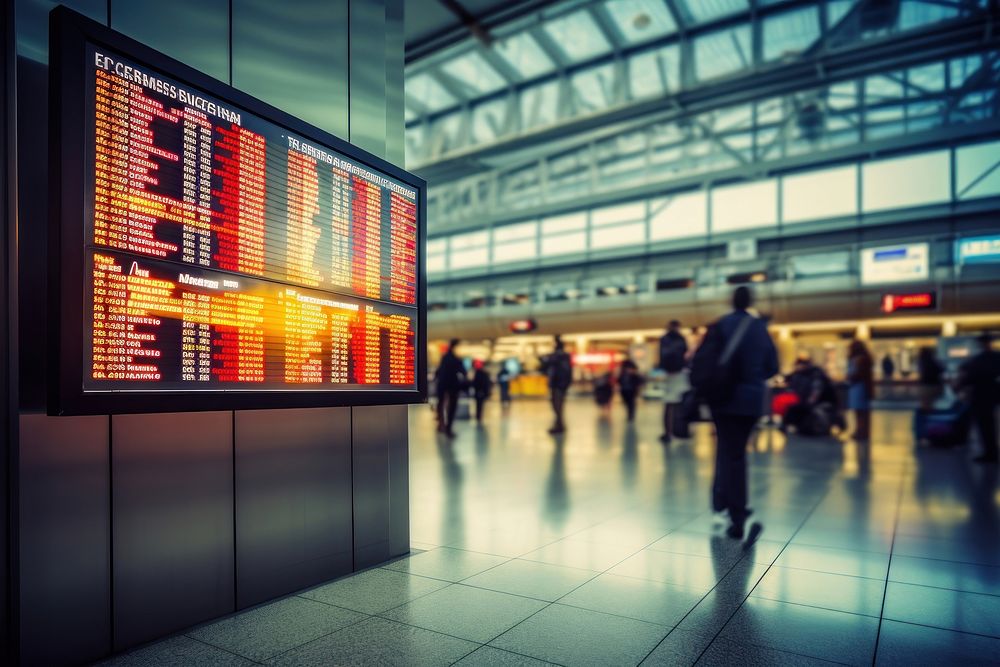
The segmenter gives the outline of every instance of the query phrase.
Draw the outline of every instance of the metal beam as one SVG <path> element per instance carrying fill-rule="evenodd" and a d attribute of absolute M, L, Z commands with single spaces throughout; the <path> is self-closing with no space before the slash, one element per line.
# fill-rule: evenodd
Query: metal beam
<path fill-rule="evenodd" d="M 676 119 L 710 110 L 817 87 L 827 83 L 858 78 L 890 70 L 906 68 L 932 61 L 1000 47 L 1000 36 L 991 33 L 987 24 L 977 18 L 949 23 L 948 27 L 936 26 L 833 52 L 825 52 L 811 59 L 776 65 L 741 77 L 665 95 L 578 119 L 568 119 L 563 123 L 518 135 L 489 145 L 473 146 L 423 164 L 410 162 L 409 166 L 430 180 L 435 179 L 435 172 L 453 160 L 473 157 L 481 160 L 519 149 L 536 146 L 570 137 L 588 135 L 597 129 L 655 116 Z M 668 105 L 673 109 L 664 114 L 664 108 Z"/>

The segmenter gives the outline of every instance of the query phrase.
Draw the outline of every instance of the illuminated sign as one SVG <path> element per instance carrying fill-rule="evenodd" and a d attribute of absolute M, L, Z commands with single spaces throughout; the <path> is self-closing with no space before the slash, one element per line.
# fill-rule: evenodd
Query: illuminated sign
<path fill-rule="evenodd" d="M 955 243 L 956 263 L 960 265 L 965 264 L 975 264 L 1000 263 L 1000 236 L 982 236 L 957 240 Z"/>
<path fill-rule="evenodd" d="M 512 333 L 519 334 L 531 333 L 537 329 L 537 322 L 532 318 L 531 318 L 512 321 L 509 325 L 509 329 Z"/>
<path fill-rule="evenodd" d="M 925 243 L 862 249 L 861 254 L 861 281 L 863 285 L 910 282 L 925 280 L 929 277 L 929 245 Z"/>
<path fill-rule="evenodd" d="M 585 366 L 590 365 L 613 365 L 618 361 L 625 359 L 625 354 L 618 352 L 611 352 L 597 351 L 599 352 L 579 353 L 572 354 L 572 361 L 573 365 Z"/>
<path fill-rule="evenodd" d="M 63 414 L 418 402 L 424 390 L 423 181 L 371 155 L 69 11 L 58 10 L 52 58 L 56 80 L 54 155 L 59 177 L 54 184 L 54 235 L 59 239 L 60 261 L 52 262 L 60 312 L 56 372 L 51 412 Z"/>
<path fill-rule="evenodd" d="M 927 310 L 936 308 L 936 292 L 922 292 L 924 293 L 902 294 L 882 294 L 881 307 L 882 312 L 889 314 L 901 310 Z"/>

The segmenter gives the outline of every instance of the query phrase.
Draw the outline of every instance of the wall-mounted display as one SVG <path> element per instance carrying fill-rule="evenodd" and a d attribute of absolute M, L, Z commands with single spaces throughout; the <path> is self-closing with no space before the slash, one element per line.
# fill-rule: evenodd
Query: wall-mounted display
<path fill-rule="evenodd" d="M 861 284 L 866 285 L 912 282 L 926 280 L 929 276 L 929 245 L 925 243 L 899 245 L 862 249 L 861 254 Z"/>
<path fill-rule="evenodd" d="M 1000 235 L 993 235 L 960 239 L 955 241 L 955 260 L 958 265 L 1000 263 Z"/>
<path fill-rule="evenodd" d="M 72 12 L 60 9 L 52 13 L 52 284 L 56 308 L 50 413 L 71 414 L 419 402 L 425 394 L 424 321 L 425 284 L 423 266 L 425 182 L 409 173 Z"/>

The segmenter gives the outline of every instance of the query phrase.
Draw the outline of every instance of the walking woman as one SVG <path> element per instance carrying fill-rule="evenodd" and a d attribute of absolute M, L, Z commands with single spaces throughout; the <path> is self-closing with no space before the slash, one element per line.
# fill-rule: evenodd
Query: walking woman
<path fill-rule="evenodd" d="M 860 441 L 868 441 L 870 437 L 870 404 L 873 397 L 873 359 L 865 344 L 860 340 L 853 340 L 849 348 L 848 381 L 848 408 L 854 411 L 855 419 L 854 439 Z"/>

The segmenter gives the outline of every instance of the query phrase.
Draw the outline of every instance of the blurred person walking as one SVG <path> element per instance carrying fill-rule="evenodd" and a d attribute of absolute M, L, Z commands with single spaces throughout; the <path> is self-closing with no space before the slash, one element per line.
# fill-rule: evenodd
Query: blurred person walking
<path fill-rule="evenodd" d="M 565 402 L 568 390 L 572 382 L 572 361 L 569 354 L 565 350 L 561 337 L 557 335 L 555 339 L 555 351 L 547 357 L 545 366 L 550 392 L 551 403 L 554 414 L 554 424 L 549 430 L 549 434 L 560 434 L 565 432 L 565 425 L 563 415 Z"/>
<path fill-rule="evenodd" d="M 666 375 L 664 385 L 663 433 L 660 438 L 664 444 L 670 443 L 673 436 L 675 420 L 681 403 L 685 394 L 689 391 L 690 387 L 685 369 L 688 346 L 686 339 L 680 331 L 681 323 L 677 320 L 672 320 L 668 323 L 666 333 L 661 337 L 659 348 L 659 367 Z"/>
<path fill-rule="evenodd" d="M 928 414 L 932 411 L 936 402 L 943 393 L 944 385 L 944 368 L 937 358 L 936 352 L 933 347 L 924 347 L 919 350 L 917 363 L 918 379 L 918 407 L 914 414 L 913 426 L 914 440 L 917 444 L 928 444 L 926 428 Z"/>
<path fill-rule="evenodd" d="M 611 372 L 605 372 L 597 377 L 594 381 L 594 399 L 600 410 L 600 415 L 603 419 L 607 419 L 610 415 L 610 406 L 613 399 L 614 391 L 614 380 Z"/>
<path fill-rule="evenodd" d="M 479 360 L 475 360 L 474 365 L 475 370 L 472 382 L 473 395 L 476 407 L 475 416 L 477 423 L 482 423 L 483 411 L 484 405 L 491 395 L 493 384 L 489 374 L 485 368 L 485 364 Z"/>
<path fill-rule="evenodd" d="M 885 381 L 890 381 L 893 379 L 895 370 L 895 364 L 890 354 L 888 352 L 883 358 L 881 362 L 881 367 L 883 379 Z"/>
<path fill-rule="evenodd" d="M 500 389 L 500 396 L 501 406 L 505 411 L 510 405 L 511 401 L 510 386 L 512 375 L 506 364 L 507 363 L 503 363 L 497 377 L 497 383 Z"/>
<path fill-rule="evenodd" d="M 733 292 L 733 311 L 711 325 L 696 353 L 692 365 L 692 384 L 710 406 L 717 436 L 717 447 L 712 496 L 713 509 L 717 512 L 728 511 L 730 524 L 726 532 L 730 538 L 743 539 L 744 525 L 751 511 L 747 506 L 748 493 L 747 484 L 746 450 L 750 435 L 762 415 L 766 393 L 766 381 L 778 372 L 777 352 L 764 321 L 747 311 L 753 303 L 753 294 L 747 286 L 740 286 Z M 755 522 L 751 527 L 747 543 L 752 543 L 763 528 Z"/>
<path fill-rule="evenodd" d="M 868 441 L 870 437 L 870 405 L 874 392 L 873 359 L 865 344 L 860 340 L 853 340 L 850 345 L 848 354 L 849 358 L 847 375 L 848 385 L 847 408 L 854 411 L 855 423 L 853 438 L 859 441 Z"/>
<path fill-rule="evenodd" d="M 448 350 L 442 358 L 435 375 L 437 398 L 438 431 L 450 437 L 455 437 L 452 428 L 457 410 L 460 391 L 465 389 L 468 383 L 466 371 L 463 362 L 457 355 L 456 351 L 459 344 L 459 339 L 452 339 L 449 343 Z"/>
<path fill-rule="evenodd" d="M 977 339 L 980 349 L 978 353 L 964 362 L 959 369 L 958 386 L 967 393 L 973 418 L 982 444 L 982 454 L 974 459 L 978 463 L 998 463 L 998 453 L 996 411 L 1000 398 L 1000 352 L 992 350 L 992 340 L 989 333 L 984 333 Z"/>
<path fill-rule="evenodd" d="M 644 382 L 644 379 L 640 373 L 638 367 L 631 358 L 626 358 L 621 365 L 618 381 L 619 391 L 627 410 L 627 418 L 630 423 L 634 421 L 636 406 L 636 400 L 640 389 Z"/>

